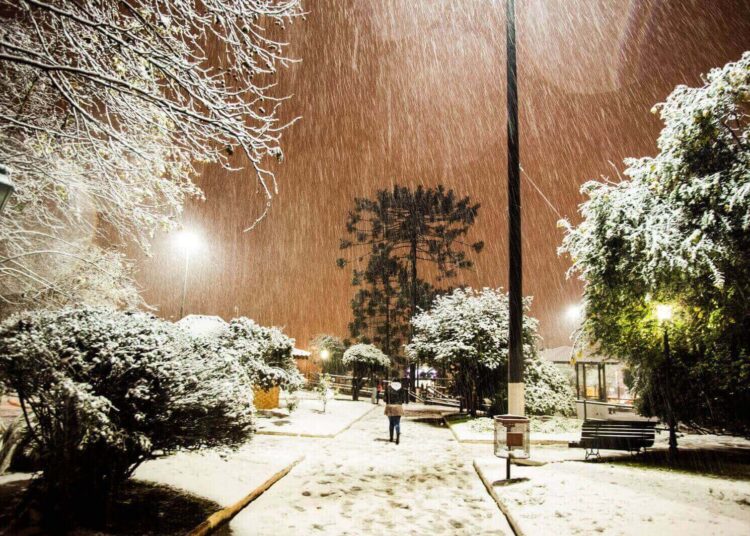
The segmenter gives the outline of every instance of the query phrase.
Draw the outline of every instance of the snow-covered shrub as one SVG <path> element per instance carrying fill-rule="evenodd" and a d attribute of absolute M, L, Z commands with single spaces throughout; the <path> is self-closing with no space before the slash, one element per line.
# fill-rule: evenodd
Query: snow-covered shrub
<path fill-rule="evenodd" d="M 139 312 L 126 313 L 102 308 L 69 308 L 57 311 L 39 311 L 15 315 L 0 325 L 0 380 L 17 393 L 30 424 L 33 445 L 43 473 L 39 489 L 45 496 L 44 504 L 54 509 L 52 518 L 75 516 L 75 506 L 86 506 L 86 516 L 101 514 L 103 504 L 143 461 L 175 450 L 208 447 L 235 447 L 246 441 L 252 432 L 254 411 L 248 378 L 234 354 L 220 351 L 215 343 L 189 338 L 173 324 Z"/>
<path fill-rule="evenodd" d="M 322 410 L 324 414 L 326 412 L 328 400 L 332 398 L 334 394 L 332 378 L 329 374 L 323 373 L 319 377 L 319 381 L 315 388 L 315 391 L 322 404 Z"/>
<path fill-rule="evenodd" d="M 412 342 L 406 347 L 409 353 L 436 366 L 445 368 L 453 378 L 455 392 L 463 398 L 470 413 L 475 414 L 481 398 L 494 399 L 495 405 L 506 407 L 507 362 L 508 358 L 508 295 L 500 290 L 485 288 L 480 291 L 469 288 L 459 288 L 449 294 L 437 297 L 431 309 L 415 316 L 412 320 L 414 335 Z M 525 365 L 526 402 L 528 413 L 567 413 L 573 404 L 573 395 L 564 378 L 540 362 L 536 344 L 538 321 L 524 314 L 522 336 Z M 527 311 L 532 300 L 526 297 L 524 307 Z"/>
<path fill-rule="evenodd" d="M 352 400 L 358 400 L 359 392 L 362 386 L 363 380 L 367 376 L 372 377 L 378 370 L 387 370 L 391 363 L 389 357 L 385 355 L 382 351 L 373 345 L 369 344 L 355 344 L 346 350 L 343 355 L 342 360 L 343 365 L 352 370 Z"/>
<path fill-rule="evenodd" d="M 218 337 L 219 344 L 223 348 L 236 354 L 240 362 L 245 368 L 254 386 L 264 389 L 279 387 L 289 391 L 293 391 L 300 388 L 305 382 L 297 367 L 292 354 L 295 341 L 284 334 L 278 327 L 264 327 L 245 317 L 240 317 L 231 321 L 226 332 Z"/>
<path fill-rule="evenodd" d="M 537 357 L 525 361 L 524 375 L 525 387 L 525 403 L 526 413 L 530 415 L 554 415 L 571 416 L 575 411 L 574 393 L 569 383 L 553 363 Z"/>

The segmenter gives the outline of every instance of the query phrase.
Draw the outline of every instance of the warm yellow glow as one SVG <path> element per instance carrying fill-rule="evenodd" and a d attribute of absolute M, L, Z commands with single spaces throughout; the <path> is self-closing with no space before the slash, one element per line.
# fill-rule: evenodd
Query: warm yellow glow
<path fill-rule="evenodd" d="M 323 349 L 320 353 L 320 355 L 321 359 L 325 360 L 329 358 L 330 357 L 330 353 L 329 350 L 325 349 Z"/>
<path fill-rule="evenodd" d="M 657 319 L 661 322 L 665 322 L 671 320 L 672 316 L 673 309 L 671 305 L 664 304 L 660 304 L 656 306 L 656 315 Z"/>

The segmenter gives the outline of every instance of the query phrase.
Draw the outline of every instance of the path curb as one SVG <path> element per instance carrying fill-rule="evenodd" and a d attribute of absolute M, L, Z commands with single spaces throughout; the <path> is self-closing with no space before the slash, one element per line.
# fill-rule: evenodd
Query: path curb
<path fill-rule="evenodd" d="M 285 476 L 306 457 L 303 455 L 281 470 L 273 475 L 262 484 L 253 490 L 247 495 L 235 503 L 214 513 L 190 532 L 186 536 L 208 536 L 224 525 L 228 523 L 246 507 L 274 485 L 278 481 Z"/>
<path fill-rule="evenodd" d="M 488 492 L 506 518 L 511 528 L 516 536 L 526 536 L 516 519 L 511 513 L 507 505 L 502 501 L 492 485 L 491 481 L 486 477 L 475 460 L 473 462 L 474 468 Z"/>

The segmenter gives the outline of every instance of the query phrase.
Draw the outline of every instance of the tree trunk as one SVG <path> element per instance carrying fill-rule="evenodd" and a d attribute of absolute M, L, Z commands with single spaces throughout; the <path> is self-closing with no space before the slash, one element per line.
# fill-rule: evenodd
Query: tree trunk
<path fill-rule="evenodd" d="M 415 316 L 417 312 L 418 272 L 417 269 L 417 239 L 415 235 L 411 241 L 410 255 L 411 269 L 411 301 L 411 319 Z M 410 365 L 410 377 L 411 391 L 416 393 L 416 378 L 417 370 L 416 363 L 412 362 Z M 413 325 L 410 320 L 410 329 L 411 339 L 413 339 L 414 333 Z"/>
<path fill-rule="evenodd" d="M 359 378 L 353 377 L 352 380 L 352 400 L 354 401 L 358 401 L 360 385 L 360 381 Z"/>

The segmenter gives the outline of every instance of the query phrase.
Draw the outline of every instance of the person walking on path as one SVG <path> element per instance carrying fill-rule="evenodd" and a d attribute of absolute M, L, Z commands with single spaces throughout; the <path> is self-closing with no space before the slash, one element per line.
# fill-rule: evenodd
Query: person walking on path
<path fill-rule="evenodd" d="M 396 435 L 396 444 L 400 444 L 400 434 L 401 436 L 400 422 L 401 418 L 404 414 L 403 402 L 404 394 L 404 390 L 401 384 L 397 379 L 389 383 L 385 391 L 385 403 L 386 401 L 385 414 L 389 420 L 389 442 L 394 442 L 394 431 Z"/>

